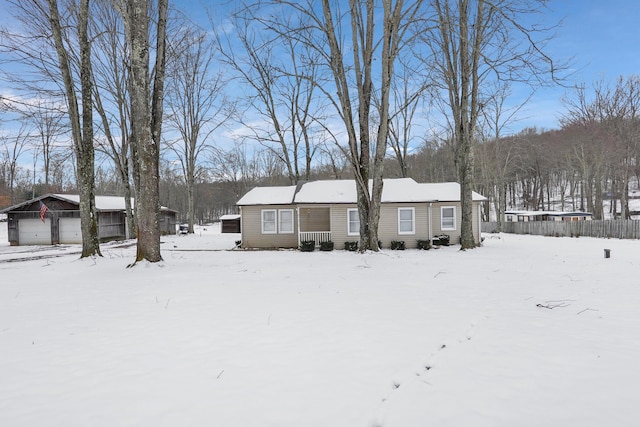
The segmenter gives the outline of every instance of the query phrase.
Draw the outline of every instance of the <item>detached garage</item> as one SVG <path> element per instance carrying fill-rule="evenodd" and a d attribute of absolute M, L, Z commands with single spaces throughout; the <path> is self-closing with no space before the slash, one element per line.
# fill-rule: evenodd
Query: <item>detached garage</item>
<path fill-rule="evenodd" d="M 18 219 L 18 237 L 21 245 L 52 245 L 51 226 L 51 219 L 45 218 L 43 222 L 40 218 L 34 219 L 28 218 Z"/>
<path fill-rule="evenodd" d="M 59 218 L 59 240 L 61 244 L 81 244 L 82 240 L 81 225 L 80 218 Z"/>
<path fill-rule="evenodd" d="M 8 239 L 11 246 L 24 245 L 81 244 L 82 240 L 78 195 L 48 194 L 0 211 L 7 214 Z M 125 201 L 124 197 L 106 196 L 95 196 L 98 221 L 98 235 L 101 242 L 128 239 L 131 234 L 127 228 Z M 160 215 L 160 226 L 162 234 L 174 234 L 175 230 L 177 211 L 162 207 Z"/>

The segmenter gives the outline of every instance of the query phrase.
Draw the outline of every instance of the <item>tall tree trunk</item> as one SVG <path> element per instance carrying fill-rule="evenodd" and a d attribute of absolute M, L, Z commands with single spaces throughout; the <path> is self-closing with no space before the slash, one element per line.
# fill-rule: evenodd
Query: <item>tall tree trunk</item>
<path fill-rule="evenodd" d="M 465 129 L 461 135 L 456 155 L 456 164 L 460 183 L 461 207 L 461 235 L 460 237 L 461 249 L 468 249 L 476 247 L 476 243 L 473 234 L 473 213 L 472 190 L 474 183 L 473 177 L 474 172 L 473 168 L 474 158 L 472 138 Z"/>
<path fill-rule="evenodd" d="M 192 167 L 187 169 L 191 170 L 186 178 L 186 183 L 188 211 L 188 233 L 194 233 L 195 213 L 195 181 L 193 177 L 194 172 Z"/>
<path fill-rule="evenodd" d="M 149 27 L 148 4 L 147 0 L 127 0 L 127 28 L 131 52 L 130 57 L 130 79 L 132 147 L 137 155 L 139 171 L 135 212 L 137 221 L 137 247 L 136 262 L 143 260 L 154 262 L 161 261 L 159 218 L 159 147 L 162 117 L 162 109 L 161 105 L 163 95 L 166 17 L 167 9 L 167 0 L 159 0 L 159 15 L 157 35 L 158 39 L 154 87 L 152 95 L 150 89 L 149 56 L 149 44 L 148 33 Z"/>
<path fill-rule="evenodd" d="M 93 128 L 92 105 L 91 49 L 88 37 L 88 26 L 89 0 L 81 0 L 78 22 L 78 36 L 80 51 L 80 72 L 82 104 L 82 117 L 80 114 L 74 85 L 69 56 L 63 40 L 57 0 L 48 0 L 49 10 L 49 19 L 64 85 L 68 108 L 68 113 L 72 130 L 72 137 L 76 153 L 78 187 L 80 191 L 80 213 L 82 237 L 82 258 L 100 254 L 96 209 L 95 202 Z"/>
<path fill-rule="evenodd" d="M 99 244 L 97 211 L 95 200 L 94 145 L 93 136 L 93 111 L 92 90 L 91 47 L 88 36 L 89 0 L 81 0 L 79 17 L 80 67 L 80 73 L 82 100 L 82 137 L 77 156 L 78 179 L 80 190 L 80 207 L 83 248 L 81 257 L 88 257 L 94 255 L 101 255 Z"/>

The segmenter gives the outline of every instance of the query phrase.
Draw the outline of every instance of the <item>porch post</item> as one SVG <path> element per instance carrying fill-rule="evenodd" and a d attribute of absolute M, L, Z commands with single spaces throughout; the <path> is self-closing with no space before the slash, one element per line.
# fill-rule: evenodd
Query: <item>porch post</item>
<path fill-rule="evenodd" d="M 300 235 L 301 230 L 300 229 L 300 224 L 299 207 L 296 207 L 295 212 L 296 212 L 297 224 L 297 230 L 298 242 L 298 246 L 299 248 L 301 244 Z"/>

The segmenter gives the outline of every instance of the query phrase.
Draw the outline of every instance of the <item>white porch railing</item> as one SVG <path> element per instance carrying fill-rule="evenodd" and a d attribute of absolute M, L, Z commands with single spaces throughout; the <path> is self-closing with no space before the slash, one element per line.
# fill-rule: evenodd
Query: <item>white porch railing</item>
<path fill-rule="evenodd" d="M 299 243 L 303 241 L 311 241 L 311 240 L 315 241 L 316 246 L 319 246 L 321 242 L 326 242 L 331 241 L 331 231 L 323 231 L 321 232 L 299 232 Z"/>

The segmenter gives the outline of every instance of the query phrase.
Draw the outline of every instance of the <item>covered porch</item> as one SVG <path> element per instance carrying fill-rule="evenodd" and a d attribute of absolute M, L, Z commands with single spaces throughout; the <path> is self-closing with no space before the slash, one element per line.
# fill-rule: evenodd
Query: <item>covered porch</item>
<path fill-rule="evenodd" d="M 319 247 L 321 242 L 325 242 L 332 241 L 331 224 L 331 210 L 330 206 L 301 206 L 297 208 L 298 232 L 298 245 L 304 241 L 314 241 L 316 246 Z"/>

